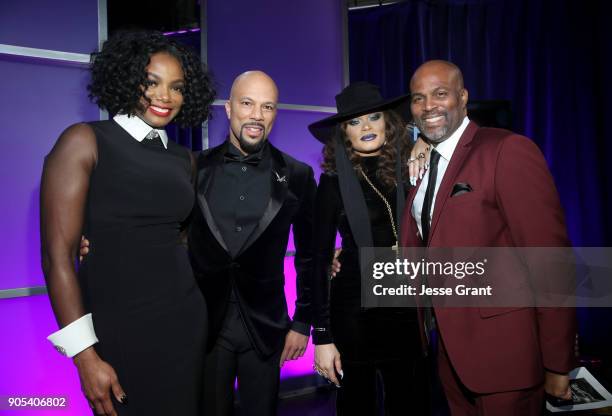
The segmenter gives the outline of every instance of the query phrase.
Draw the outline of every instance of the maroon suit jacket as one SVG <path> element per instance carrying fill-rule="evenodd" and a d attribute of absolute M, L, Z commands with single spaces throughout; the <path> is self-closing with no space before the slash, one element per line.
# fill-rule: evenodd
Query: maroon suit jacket
<path fill-rule="evenodd" d="M 458 143 L 437 194 L 429 237 L 428 247 L 497 247 L 502 246 L 531 247 L 553 247 L 569 245 L 563 214 L 556 188 L 544 158 L 537 146 L 527 138 L 505 130 L 479 127 L 471 121 Z M 569 372 L 574 366 L 573 350 L 576 327 L 575 309 L 569 308 L 482 308 L 435 308 L 437 325 L 453 367 L 464 385 L 475 393 L 489 393 L 516 390 L 534 386 L 543 382 L 544 368 L 556 372 Z M 411 209 L 416 193 L 416 186 L 408 196 L 402 220 L 402 246 L 407 247 L 423 245 Z M 455 183 L 469 183 L 474 191 L 455 197 L 450 196 Z"/>

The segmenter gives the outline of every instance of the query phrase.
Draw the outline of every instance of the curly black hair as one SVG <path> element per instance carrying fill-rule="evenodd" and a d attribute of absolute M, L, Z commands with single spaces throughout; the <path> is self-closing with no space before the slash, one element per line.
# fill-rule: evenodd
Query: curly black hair
<path fill-rule="evenodd" d="M 382 147 L 380 156 L 378 162 L 378 168 L 375 175 L 387 191 L 392 190 L 396 185 L 397 141 L 400 141 L 401 162 L 403 179 L 406 180 L 408 175 L 408 170 L 405 168 L 407 164 L 407 160 L 413 145 L 407 136 L 406 124 L 398 114 L 392 110 L 383 111 L 385 123 L 385 130 L 386 144 Z M 345 149 L 355 170 L 361 169 L 361 157 L 354 152 L 350 140 L 346 134 L 346 129 L 347 121 L 338 123 L 336 130 L 336 136 L 339 135 L 345 145 Z M 336 172 L 335 154 L 336 148 L 336 138 L 327 141 L 322 151 L 323 155 L 323 159 L 321 166 L 324 172 Z"/>
<path fill-rule="evenodd" d="M 145 69 L 150 61 L 150 57 L 156 53 L 165 52 L 175 57 L 181 64 L 185 79 L 185 87 L 183 93 L 183 105 L 175 120 L 180 126 L 197 126 L 209 118 L 211 104 L 216 94 L 211 76 L 199 58 L 191 49 L 168 38 L 159 32 L 147 31 L 126 31 L 118 33 L 105 42 L 100 52 L 92 52 L 90 65 L 91 81 L 88 86 L 89 98 L 102 109 L 114 114 L 122 113 L 131 115 L 145 111 L 141 99 L 149 101 L 144 95 L 147 77 Z"/>

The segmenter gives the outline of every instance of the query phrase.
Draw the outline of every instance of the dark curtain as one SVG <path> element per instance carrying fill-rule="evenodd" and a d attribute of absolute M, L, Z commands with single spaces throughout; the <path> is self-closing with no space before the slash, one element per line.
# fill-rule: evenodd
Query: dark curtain
<path fill-rule="evenodd" d="M 607 128 L 612 118 L 612 86 L 609 76 L 612 60 L 612 40 L 607 1 L 571 0 L 412 0 L 403 3 L 349 11 L 349 57 L 351 82 L 364 80 L 379 84 L 385 97 L 408 93 L 410 76 L 422 62 L 432 59 L 451 60 L 462 69 L 470 100 L 509 100 L 513 113 L 513 130 L 529 137 L 539 145 L 546 157 L 556 182 L 565 211 L 570 236 L 575 246 L 612 246 L 612 164 L 609 160 L 612 150 L 611 138 Z M 588 349 L 602 352 L 611 345 L 609 331 L 610 311 L 605 309 L 580 310 L 581 338 Z"/>
<path fill-rule="evenodd" d="M 166 128 L 169 138 L 170 139 L 194 151 L 198 151 L 202 150 L 202 130 L 200 127 L 190 128 L 183 128 L 179 127 L 176 123 L 170 123 Z"/>

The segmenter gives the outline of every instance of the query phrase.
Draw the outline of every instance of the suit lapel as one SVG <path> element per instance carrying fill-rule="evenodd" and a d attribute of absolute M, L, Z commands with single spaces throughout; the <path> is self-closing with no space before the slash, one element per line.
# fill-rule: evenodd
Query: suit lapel
<path fill-rule="evenodd" d="M 222 158 L 226 151 L 227 147 L 227 142 L 211 150 L 208 154 L 200 156 L 198 163 L 198 176 L 197 197 L 199 206 L 212 234 L 224 250 L 229 253 L 227 246 L 211 213 L 206 197 L 208 190 L 213 179 L 218 166 L 223 162 Z"/>
<path fill-rule="evenodd" d="M 257 240 L 270 224 L 281 208 L 285 200 L 288 190 L 289 180 L 287 166 L 281 152 L 270 144 L 271 170 L 270 174 L 271 186 L 270 198 L 263 215 L 260 219 L 256 228 L 251 234 L 240 250 L 237 256 L 241 254 L 245 251 Z"/>
<path fill-rule="evenodd" d="M 469 153 L 470 149 L 470 144 L 478 129 L 478 125 L 470 121 L 461 137 L 453 154 L 438 191 L 436 197 L 433 215 L 430 229 L 428 245 L 434 235 L 439 218 L 446 202 L 449 198 L 453 185 L 466 157 Z"/>

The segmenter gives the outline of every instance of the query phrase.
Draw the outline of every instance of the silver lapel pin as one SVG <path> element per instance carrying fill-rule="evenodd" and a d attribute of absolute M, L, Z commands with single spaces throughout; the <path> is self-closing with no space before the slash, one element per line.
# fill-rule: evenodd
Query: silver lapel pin
<path fill-rule="evenodd" d="M 287 182 L 286 176 L 282 176 L 282 177 L 275 171 L 273 171 L 276 176 L 277 181 L 281 183 L 283 182 Z"/>

